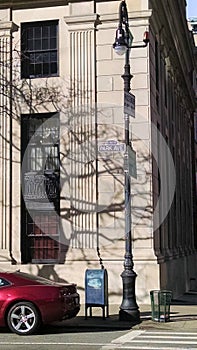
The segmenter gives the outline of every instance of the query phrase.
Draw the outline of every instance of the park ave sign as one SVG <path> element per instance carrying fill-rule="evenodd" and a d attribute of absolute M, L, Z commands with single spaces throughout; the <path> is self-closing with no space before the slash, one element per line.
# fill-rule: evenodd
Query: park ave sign
<path fill-rule="evenodd" d="M 116 140 L 108 140 L 99 144 L 98 145 L 98 152 L 104 153 L 113 152 L 118 152 L 125 153 L 126 151 L 126 147 L 125 143 L 121 143 Z M 137 178 L 136 161 L 136 153 L 129 145 L 127 149 L 128 155 L 127 160 L 124 165 L 126 167 L 124 168 L 128 170 L 130 176 L 134 177 L 132 178 Z"/>
<path fill-rule="evenodd" d="M 126 148 L 126 145 L 123 143 L 119 143 L 118 141 L 114 140 L 108 140 L 104 142 L 99 144 L 98 147 L 98 151 L 101 152 L 125 152 Z"/>

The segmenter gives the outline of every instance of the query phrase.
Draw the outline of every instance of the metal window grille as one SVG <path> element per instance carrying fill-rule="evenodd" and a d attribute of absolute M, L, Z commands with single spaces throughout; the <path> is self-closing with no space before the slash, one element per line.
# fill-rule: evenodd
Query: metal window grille
<path fill-rule="evenodd" d="M 30 239 L 30 248 L 31 260 L 33 263 L 44 262 L 48 262 L 57 261 L 59 257 L 59 252 L 60 248 L 59 241 L 59 224 L 58 217 L 49 212 L 43 212 L 41 213 L 35 213 L 31 220 L 27 221 L 27 232 Z"/>
<path fill-rule="evenodd" d="M 59 118 L 49 114 L 35 114 L 22 116 L 22 138 L 23 160 L 25 164 L 23 168 L 23 197 L 25 201 L 22 206 L 22 259 L 25 262 L 40 263 L 59 262 L 61 246 L 59 242 L 59 209 L 60 205 L 59 180 L 60 165 L 59 160 Z M 50 122 L 51 115 L 53 117 Z"/>

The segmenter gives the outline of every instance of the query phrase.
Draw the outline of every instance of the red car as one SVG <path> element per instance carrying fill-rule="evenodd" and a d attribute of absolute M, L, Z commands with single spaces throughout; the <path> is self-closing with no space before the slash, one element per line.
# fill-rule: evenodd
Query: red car
<path fill-rule="evenodd" d="M 76 316 L 80 308 L 79 299 L 79 295 L 75 284 L 61 284 L 39 277 L 16 271 L 18 272 L 0 272 L 0 326 L 8 326 L 12 332 L 21 335 L 28 335 L 34 333 L 43 324 L 47 324 L 55 321 L 59 321 L 67 318 L 71 318 Z"/>

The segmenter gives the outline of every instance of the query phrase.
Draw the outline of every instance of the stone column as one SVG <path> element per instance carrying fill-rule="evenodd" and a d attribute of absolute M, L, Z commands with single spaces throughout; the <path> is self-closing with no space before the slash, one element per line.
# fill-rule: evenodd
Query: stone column
<path fill-rule="evenodd" d="M 12 114 L 12 42 L 12 33 L 18 29 L 18 28 L 13 22 L 9 21 L 4 22 L 0 20 L 0 262 L 12 260 L 11 245 L 11 237 L 12 227 L 10 227 L 12 222 L 12 166 Z"/>
<path fill-rule="evenodd" d="M 64 219 L 64 230 L 71 230 L 70 235 L 70 247 L 87 249 L 96 248 L 97 242 L 96 207 L 96 175 L 96 155 L 95 151 L 96 135 L 96 31 L 96 27 L 99 22 L 98 15 L 93 13 L 76 16 L 76 7 L 71 7 L 71 16 L 65 17 L 65 21 L 68 28 L 69 38 L 69 51 L 68 56 L 69 60 L 70 84 L 70 111 L 67 141 L 61 144 L 68 143 L 69 151 L 72 155 L 69 162 L 69 167 L 70 175 L 68 192 L 69 191 L 70 203 L 66 204 L 70 206 L 71 216 L 70 220 L 71 224 L 70 228 L 66 227 L 66 223 Z M 65 165 L 69 157 L 65 156 L 63 160 Z M 62 144 L 61 154 L 66 154 Z M 65 124 L 65 117 L 61 121 L 61 125 Z M 61 207 L 65 207 L 63 200 L 61 200 Z M 65 192 L 61 197 L 67 197 Z"/>
<path fill-rule="evenodd" d="M 65 17 L 65 21 L 68 26 L 70 45 L 70 53 L 69 57 L 70 61 L 70 83 L 72 98 L 72 105 L 76 106 L 83 103 L 88 104 L 95 102 L 95 73 L 96 69 L 95 44 L 95 28 L 99 22 L 98 15 L 94 14 L 88 14 L 90 15 L 77 16 L 73 16 Z"/>

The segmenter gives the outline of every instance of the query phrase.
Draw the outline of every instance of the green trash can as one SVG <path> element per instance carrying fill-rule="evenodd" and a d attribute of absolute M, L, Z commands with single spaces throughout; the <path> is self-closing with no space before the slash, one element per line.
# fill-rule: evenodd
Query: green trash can
<path fill-rule="evenodd" d="M 158 322 L 168 322 L 170 319 L 170 307 L 172 296 L 172 292 L 168 290 L 153 290 L 151 291 L 150 292 L 151 304 L 152 320 Z"/>

